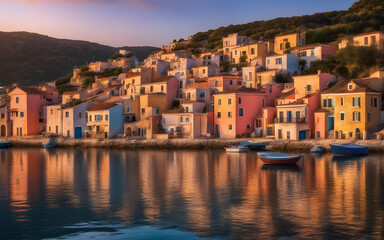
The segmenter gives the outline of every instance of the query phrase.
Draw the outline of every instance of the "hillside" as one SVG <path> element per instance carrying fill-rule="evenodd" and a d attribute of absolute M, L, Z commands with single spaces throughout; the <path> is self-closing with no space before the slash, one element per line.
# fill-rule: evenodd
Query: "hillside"
<path fill-rule="evenodd" d="M 90 42 L 52 38 L 47 36 L 33 33 L 23 32 L 0 32 L 0 85 L 10 85 L 17 82 L 21 85 L 35 85 L 57 79 L 72 71 L 73 66 L 80 66 L 96 60 L 106 60 L 120 48 L 111 47 Z M 154 47 L 121 47 L 133 52 L 141 61 L 147 57 L 150 52 L 159 49 Z"/>
<path fill-rule="evenodd" d="M 217 29 L 197 33 L 192 36 L 192 41 L 191 48 L 204 47 L 212 49 L 219 48 L 222 44 L 222 37 L 232 33 L 238 33 L 256 40 L 272 40 L 276 34 L 294 32 L 300 29 L 307 29 L 307 44 L 318 43 L 329 43 L 335 41 L 340 37 L 367 32 L 379 30 L 384 30 L 384 1 L 380 0 L 360 0 L 354 4 L 346 11 L 337 11 L 321 13 L 317 13 L 312 15 L 299 16 L 283 18 L 278 18 L 267 21 L 257 21 L 245 24 L 237 25 L 232 25 L 225 27 L 221 27 Z"/>

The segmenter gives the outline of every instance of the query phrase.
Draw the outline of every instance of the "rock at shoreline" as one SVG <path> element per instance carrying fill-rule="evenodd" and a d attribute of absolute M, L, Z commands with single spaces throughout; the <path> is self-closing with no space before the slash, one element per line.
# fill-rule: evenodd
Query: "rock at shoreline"
<path fill-rule="evenodd" d="M 310 151 L 312 153 L 325 153 L 326 151 L 325 147 L 324 147 L 320 145 L 317 145 L 313 147 Z"/>

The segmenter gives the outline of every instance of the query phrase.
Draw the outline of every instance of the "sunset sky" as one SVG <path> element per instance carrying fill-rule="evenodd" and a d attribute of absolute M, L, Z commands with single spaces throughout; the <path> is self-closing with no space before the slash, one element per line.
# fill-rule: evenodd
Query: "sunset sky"
<path fill-rule="evenodd" d="M 297 0 L 277 0 L 273 1 L 257 0 L 0 0 L 0 31 L 25 31 L 34 32 L 54 37 L 90 41 L 113 46 L 141 46 L 145 45 L 158 46 L 168 43 L 174 39 L 186 38 L 194 33 L 232 24 L 239 24 L 259 20 L 266 20 L 275 18 L 309 14 L 319 12 L 348 9 L 356 0 L 325 0 L 319 1 Z"/>

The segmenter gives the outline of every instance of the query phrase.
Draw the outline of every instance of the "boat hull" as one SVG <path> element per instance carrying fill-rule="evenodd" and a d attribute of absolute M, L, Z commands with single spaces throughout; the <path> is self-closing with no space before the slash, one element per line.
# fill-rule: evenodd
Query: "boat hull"
<path fill-rule="evenodd" d="M 247 152 L 248 150 L 248 148 L 246 147 L 238 147 L 234 148 L 230 147 L 225 149 L 227 153 L 240 153 Z"/>
<path fill-rule="evenodd" d="M 10 147 L 10 142 L 0 142 L 0 148 L 6 148 Z"/>
<path fill-rule="evenodd" d="M 282 165 L 291 164 L 295 164 L 301 159 L 304 154 L 294 155 L 285 154 L 275 153 L 266 154 L 260 153 L 262 154 L 258 154 L 260 158 L 264 163 L 269 164 L 277 164 Z"/>
<path fill-rule="evenodd" d="M 367 146 L 351 145 L 343 145 L 329 144 L 334 155 L 368 155 L 368 148 Z"/>
<path fill-rule="evenodd" d="M 266 143 L 259 143 L 255 144 L 252 144 L 248 145 L 248 148 L 252 150 L 264 150 L 266 146 Z"/>

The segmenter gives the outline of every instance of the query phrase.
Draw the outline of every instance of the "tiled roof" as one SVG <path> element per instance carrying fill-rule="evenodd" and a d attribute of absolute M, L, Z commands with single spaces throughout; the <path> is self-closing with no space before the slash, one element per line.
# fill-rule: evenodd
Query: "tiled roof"
<path fill-rule="evenodd" d="M 93 106 L 89 107 L 87 111 L 93 111 L 106 110 L 114 107 L 118 105 L 117 104 L 113 102 L 103 102 L 101 103 L 95 103 Z"/>
<path fill-rule="evenodd" d="M 291 88 L 293 89 L 289 89 L 291 90 L 285 92 L 280 95 L 277 99 L 286 99 L 286 98 L 288 99 L 293 97 L 294 99 L 295 89 Z"/>
<path fill-rule="evenodd" d="M 28 94 L 37 95 L 43 95 L 46 93 L 42 91 L 37 87 L 17 87 Z"/>
<path fill-rule="evenodd" d="M 207 89 L 208 87 L 208 82 L 206 81 L 202 82 L 200 82 L 187 86 L 187 89 Z"/>
<path fill-rule="evenodd" d="M 371 92 L 378 92 L 368 87 L 373 81 L 376 78 L 368 78 L 366 79 L 355 79 L 350 81 L 344 80 L 339 80 L 335 85 L 330 88 L 323 91 L 322 94 L 342 93 L 352 93 Z M 348 84 L 351 82 L 355 83 L 355 84 L 359 87 L 352 90 L 348 90 Z"/>
<path fill-rule="evenodd" d="M 321 108 L 316 111 L 317 112 L 329 112 L 329 110 L 322 108 Z"/>
<path fill-rule="evenodd" d="M 140 84 L 142 85 L 146 85 L 155 83 L 159 83 L 166 82 L 171 79 L 175 77 L 173 76 L 161 76 L 161 77 L 154 80 L 152 82 Z"/>
<path fill-rule="evenodd" d="M 241 87 L 235 88 L 222 91 L 222 92 L 217 93 L 217 95 L 219 94 L 223 94 L 240 93 L 258 93 L 262 94 L 263 93 L 259 90 L 254 88 L 247 88 L 243 86 Z"/>
<path fill-rule="evenodd" d="M 134 77 L 141 76 L 142 73 L 140 72 L 128 72 L 127 71 L 126 76 L 125 78 L 129 78 Z"/>

